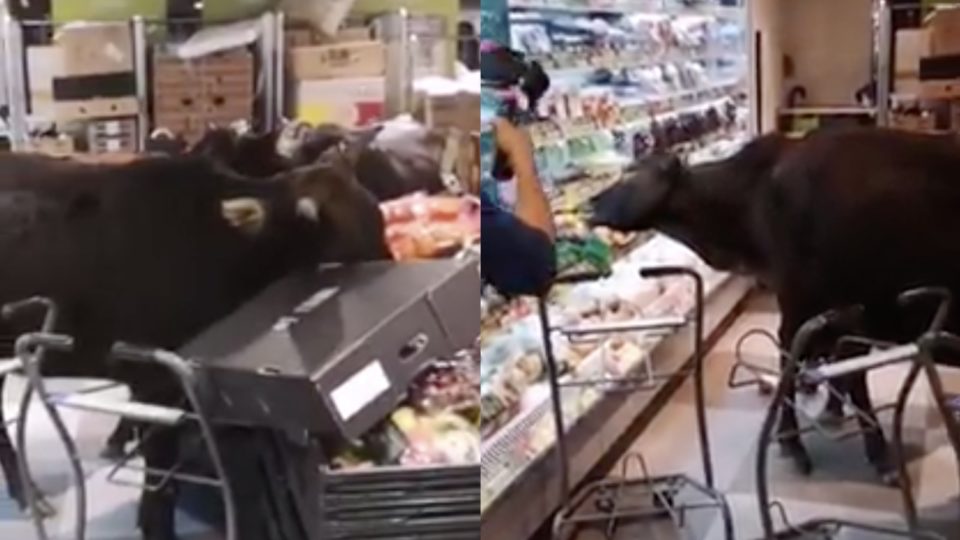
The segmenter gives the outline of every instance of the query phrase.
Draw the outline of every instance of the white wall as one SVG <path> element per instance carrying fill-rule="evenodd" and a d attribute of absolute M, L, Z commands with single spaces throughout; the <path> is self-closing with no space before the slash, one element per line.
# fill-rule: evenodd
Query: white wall
<path fill-rule="evenodd" d="M 807 87 L 807 104 L 820 105 L 855 105 L 854 92 L 869 81 L 871 74 L 872 21 L 871 16 L 872 0 L 776 0 L 779 5 L 779 13 L 783 52 L 790 55 L 794 61 L 795 77 L 785 83 L 784 94 L 794 83 Z M 781 92 L 780 101 L 785 98 Z"/>

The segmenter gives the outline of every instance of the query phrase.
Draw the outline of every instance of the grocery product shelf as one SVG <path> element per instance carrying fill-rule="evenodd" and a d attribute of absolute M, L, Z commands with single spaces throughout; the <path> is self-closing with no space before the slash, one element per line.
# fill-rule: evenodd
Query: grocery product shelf
<path fill-rule="evenodd" d="M 561 497 L 554 444 L 552 440 L 548 446 L 532 456 L 526 464 L 494 482 L 483 481 L 481 535 L 492 538 L 528 538 L 549 518 L 561 502 Z M 589 394 L 580 405 L 581 414 L 570 417 L 567 433 L 570 452 L 570 480 L 573 485 L 579 484 L 615 445 L 616 441 L 636 423 L 648 421 L 653 416 L 679 382 L 679 378 L 665 381 L 654 391 L 641 394 L 628 394 L 613 392 Z M 708 338 L 716 336 L 735 313 L 738 305 L 752 286 L 752 281 L 744 277 L 716 274 L 707 279 L 707 304 L 705 308 L 705 328 Z M 497 467 L 490 461 L 510 455 L 508 443 L 517 443 L 524 433 L 531 433 L 536 430 L 534 418 L 539 414 L 545 417 L 546 430 L 551 428 L 547 393 L 542 393 L 542 403 L 533 407 L 514 424 L 501 430 L 495 440 L 487 441 L 483 454 L 482 473 L 492 474 Z M 688 327 L 658 339 L 650 352 L 649 362 L 659 371 L 681 370 L 691 359 L 693 351 Z M 494 442 L 500 443 L 495 451 L 492 447 Z"/>

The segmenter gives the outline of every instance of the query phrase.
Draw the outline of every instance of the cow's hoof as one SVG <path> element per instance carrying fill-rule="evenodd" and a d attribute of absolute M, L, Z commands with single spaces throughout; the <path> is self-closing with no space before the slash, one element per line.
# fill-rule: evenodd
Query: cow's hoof
<path fill-rule="evenodd" d="M 116 462 L 122 460 L 126 453 L 123 445 L 109 444 L 100 452 L 100 457 L 105 460 Z"/>
<path fill-rule="evenodd" d="M 810 476 L 813 471 L 813 466 L 812 461 L 805 451 L 801 451 L 792 453 L 792 459 L 796 472 L 804 476 Z"/>
<path fill-rule="evenodd" d="M 898 488 L 901 484 L 901 478 L 899 469 L 888 462 L 886 461 L 880 463 L 872 463 L 877 475 L 883 485 L 889 487 Z"/>
<path fill-rule="evenodd" d="M 55 508 L 46 498 L 47 497 L 41 495 L 37 500 L 35 506 L 37 514 L 44 520 L 55 516 L 57 512 Z M 26 516 L 30 517 L 34 509 L 24 501 L 20 505 L 21 510 Z"/>
<path fill-rule="evenodd" d="M 898 470 L 889 470 L 885 471 L 881 470 L 878 470 L 878 474 L 883 485 L 889 487 L 893 488 L 897 488 L 901 487 L 901 478 Z"/>

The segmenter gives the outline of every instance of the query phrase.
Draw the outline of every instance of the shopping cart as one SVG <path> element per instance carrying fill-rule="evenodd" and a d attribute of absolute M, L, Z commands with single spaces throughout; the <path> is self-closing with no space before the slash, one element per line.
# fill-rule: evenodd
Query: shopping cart
<path fill-rule="evenodd" d="M 960 464 L 960 427 L 948 405 L 942 382 L 933 360 L 935 349 L 943 347 L 960 350 L 960 339 L 941 332 L 951 305 L 951 294 L 943 289 L 923 288 L 905 292 L 900 298 L 902 305 L 933 297 L 939 301 L 939 306 L 928 331 L 914 343 L 898 345 L 879 342 L 856 336 L 841 338 L 837 345 L 851 343 L 873 348 L 871 352 L 825 364 L 801 362 L 814 339 L 827 331 L 850 328 L 863 312 L 859 307 L 831 311 L 810 319 L 798 330 L 788 352 L 783 354 L 782 371 L 771 370 L 739 358 L 730 373 L 730 387 L 758 386 L 774 389 L 759 437 L 756 466 L 756 490 L 764 539 L 779 538 L 835 538 L 848 531 L 864 533 L 889 538 L 944 539 L 940 534 L 923 530 L 920 524 L 909 478 L 903 444 L 903 425 L 907 399 L 921 371 L 927 374 L 934 400 L 943 419 L 954 452 Z M 792 395 L 799 384 L 826 385 L 841 378 L 907 362 L 912 365 L 894 405 L 893 445 L 900 476 L 899 484 L 905 510 L 907 527 L 901 528 L 833 518 L 812 519 L 798 524 L 791 523 L 783 503 L 772 500 L 768 472 L 768 448 L 774 440 L 786 437 L 798 437 L 806 432 L 817 431 L 836 440 L 859 434 L 865 429 L 879 429 L 874 411 L 855 410 L 854 415 L 861 420 L 861 429 L 834 434 L 814 418 L 807 416 L 810 426 L 787 433 L 774 434 L 777 419 L 785 406 L 801 412 Z M 753 376 L 745 379 L 737 375 L 746 371 Z M 775 514 L 780 517 L 781 527 L 775 525 Z"/>
<path fill-rule="evenodd" d="M 552 326 L 546 298 L 539 300 L 539 312 L 557 441 L 557 456 L 561 479 L 562 503 L 553 523 L 553 538 L 565 538 L 580 528 L 602 526 L 607 538 L 612 538 L 618 529 L 625 524 L 667 519 L 673 523 L 678 534 L 688 528 L 691 513 L 707 510 L 717 511 L 722 521 L 724 539 L 733 540 L 733 521 L 730 509 L 724 495 L 715 489 L 712 459 L 707 428 L 703 373 L 704 339 L 704 283 L 698 272 L 678 265 L 640 269 L 641 277 L 651 279 L 679 277 L 691 280 L 695 291 L 695 304 L 691 317 L 665 317 L 635 320 L 607 325 L 573 326 Z M 694 378 L 697 431 L 703 477 L 702 481 L 685 474 L 652 475 L 642 455 L 633 453 L 625 457 L 621 466 L 621 477 L 590 481 L 574 494 L 570 481 L 569 462 L 561 395 L 561 388 L 572 386 L 590 386 L 620 392 L 650 392 L 666 381 L 689 376 Z M 693 358 L 690 365 L 670 373 L 656 373 L 648 366 L 642 373 L 614 379 L 606 378 L 570 381 L 562 381 L 551 338 L 554 333 L 561 333 L 571 339 L 602 336 L 630 332 L 655 333 L 671 332 L 693 324 Z M 594 281 L 605 276 L 590 272 L 561 277 L 557 283 L 569 284 Z"/>

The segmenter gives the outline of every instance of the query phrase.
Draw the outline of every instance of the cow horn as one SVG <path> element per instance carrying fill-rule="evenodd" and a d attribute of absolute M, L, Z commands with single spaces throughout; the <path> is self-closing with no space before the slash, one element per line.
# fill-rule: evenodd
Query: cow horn
<path fill-rule="evenodd" d="M 237 198 L 222 201 L 222 212 L 223 216 L 232 226 L 237 228 L 250 235 L 255 235 L 261 231 L 266 221 L 266 210 L 262 202 L 254 198 Z"/>
<path fill-rule="evenodd" d="M 304 218 L 315 222 L 319 220 L 319 210 L 315 201 L 308 197 L 302 197 L 297 202 L 297 214 Z"/>

